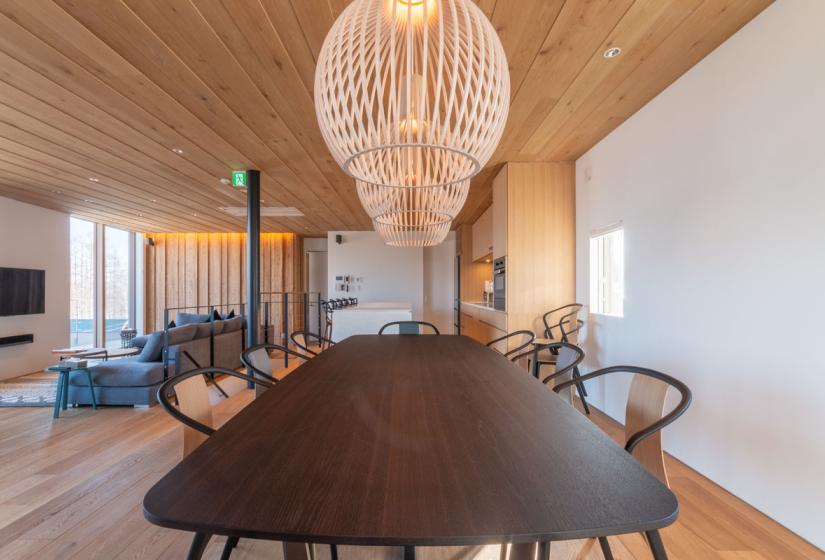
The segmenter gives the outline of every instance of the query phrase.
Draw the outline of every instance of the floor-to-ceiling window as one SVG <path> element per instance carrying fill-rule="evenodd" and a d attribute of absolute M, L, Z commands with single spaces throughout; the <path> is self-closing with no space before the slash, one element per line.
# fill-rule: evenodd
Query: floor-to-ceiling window
<path fill-rule="evenodd" d="M 96 298 L 95 283 L 96 227 L 92 222 L 71 218 L 70 223 L 70 346 L 92 346 L 95 342 L 95 302 Z"/>
<path fill-rule="evenodd" d="M 125 326 L 134 327 L 135 320 L 135 234 L 118 228 L 98 224 L 71 217 L 70 224 L 71 296 L 70 323 L 70 342 L 72 346 L 103 346 L 114 349 L 121 345 L 121 331 Z"/>
<path fill-rule="evenodd" d="M 130 325 L 130 292 L 132 268 L 131 263 L 131 253 L 133 244 L 130 232 L 107 226 L 104 232 L 104 280 L 103 284 L 105 317 L 104 344 L 106 348 L 115 348 L 121 346 L 120 330 Z"/>

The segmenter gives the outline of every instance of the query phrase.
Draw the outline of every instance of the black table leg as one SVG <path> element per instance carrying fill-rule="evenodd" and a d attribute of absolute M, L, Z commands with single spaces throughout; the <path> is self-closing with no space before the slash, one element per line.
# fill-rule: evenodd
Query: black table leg
<path fill-rule="evenodd" d="M 667 556 L 665 548 L 658 530 L 654 530 L 645 532 L 652 553 L 655 560 L 667 560 Z"/>
<path fill-rule="evenodd" d="M 550 556 L 550 549 L 551 545 L 550 541 L 544 541 L 538 543 L 538 551 L 537 560 L 549 560 Z"/>
<path fill-rule="evenodd" d="M 404 546 L 404 560 L 415 560 L 415 547 L 413 546 Z"/>
<path fill-rule="evenodd" d="M 599 537 L 598 540 L 605 560 L 614 560 L 610 546 L 607 537 Z"/>
<path fill-rule="evenodd" d="M 187 560 L 201 560 L 206 547 L 211 537 L 211 534 L 201 533 L 196 533 L 194 536 L 187 556 Z"/>
<path fill-rule="evenodd" d="M 221 555 L 220 560 L 229 560 L 233 549 L 238 545 L 239 539 L 238 537 L 228 537 Z"/>

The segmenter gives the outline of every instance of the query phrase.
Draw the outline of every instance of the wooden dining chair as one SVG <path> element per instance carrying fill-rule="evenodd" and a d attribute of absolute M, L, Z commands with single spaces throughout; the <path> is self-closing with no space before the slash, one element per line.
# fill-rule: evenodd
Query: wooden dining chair
<path fill-rule="evenodd" d="M 575 379 L 570 379 L 553 387 L 557 393 L 578 383 L 593 379 L 612 373 L 624 372 L 633 374 L 626 407 L 625 424 L 625 450 L 630 453 L 644 466 L 665 485 L 670 486 L 665 466 L 661 438 L 661 430 L 679 418 L 689 407 L 692 399 L 692 392 L 683 382 L 669 375 L 650 369 L 633 366 L 614 366 L 598 370 Z M 667 392 L 672 386 L 682 395 L 680 401 L 668 414 L 664 414 Z M 606 560 L 613 560 L 607 537 L 600 537 L 599 541 Z"/>
<path fill-rule="evenodd" d="M 421 327 L 431 329 L 435 335 L 441 335 L 437 327 L 431 323 L 423 321 L 411 321 L 396 321 L 387 323 L 381 327 L 378 333 L 379 335 L 383 335 L 385 330 L 394 326 L 398 326 L 399 330 L 398 334 L 403 335 L 421 335 Z"/>
<path fill-rule="evenodd" d="M 511 360 L 517 363 L 534 359 L 536 351 L 552 352 L 557 356 L 554 372 L 546 376 L 541 380 L 543 384 L 548 385 L 551 381 L 556 385 L 563 383 L 569 380 L 574 380 L 574 375 L 579 365 L 585 359 L 585 353 L 579 346 L 565 342 L 551 342 L 553 343 L 540 344 L 519 354 L 512 356 Z M 572 403 L 572 389 L 566 392 L 567 400 Z M 529 367 L 534 372 L 538 370 Z"/>
<path fill-rule="evenodd" d="M 226 375 L 245 380 L 251 383 L 269 388 L 273 386 L 272 382 L 263 378 L 259 378 L 226 369 L 214 367 L 207 367 L 192 370 L 170 378 L 159 387 L 157 398 L 164 410 L 184 425 L 183 440 L 183 456 L 186 457 L 216 431 L 206 382 L 206 378 L 218 375 Z M 196 534 L 190 547 L 189 558 L 200 558 L 209 538 Z M 235 537 L 228 537 L 221 556 L 221 560 L 228 560 L 239 539 Z M 177 406 L 173 404 L 169 398 L 174 390 Z"/>
<path fill-rule="evenodd" d="M 518 330 L 509 333 L 503 336 L 490 341 L 486 345 L 509 358 L 521 352 L 526 348 L 530 347 L 535 339 L 535 334 L 529 330 Z M 512 348 L 508 348 L 512 344 L 516 345 Z"/>
<path fill-rule="evenodd" d="M 241 353 L 240 360 L 246 369 L 248 374 L 253 376 L 262 378 L 272 383 L 277 383 L 279 380 L 275 377 L 270 352 L 279 352 L 297 358 L 298 361 L 288 366 L 283 370 L 285 374 L 290 372 L 300 365 L 311 359 L 311 355 L 301 353 L 277 344 L 266 343 L 254 346 L 246 349 Z"/>
<path fill-rule="evenodd" d="M 336 344 L 334 342 L 319 335 L 301 330 L 293 332 L 289 337 L 293 345 L 298 348 L 299 352 L 303 353 L 310 356 L 316 356 L 321 352 Z"/>

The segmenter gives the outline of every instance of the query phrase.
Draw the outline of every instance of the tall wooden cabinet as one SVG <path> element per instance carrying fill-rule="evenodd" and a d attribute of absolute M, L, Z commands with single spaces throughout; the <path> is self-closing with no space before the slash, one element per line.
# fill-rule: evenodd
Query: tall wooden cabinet
<path fill-rule="evenodd" d="M 554 163 L 507 163 L 494 180 L 494 216 L 506 215 L 506 226 L 494 223 L 494 228 L 503 227 L 505 232 L 498 235 L 504 239 L 506 262 L 506 296 L 507 330 L 529 329 L 538 334 L 544 329 L 540 318 L 546 311 L 575 301 L 575 168 L 572 162 Z M 505 209 L 495 208 L 496 202 L 507 205 Z"/>
<path fill-rule="evenodd" d="M 462 266 L 461 299 L 465 302 L 478 302 L 484 279 L 491 278 L 490 264 L 480 268 L 478 263 L 465 261 L 466 255 L 472 255 L 474 260 L 491 252 L 494 260 L 506 256 L 506 310 L 496 321 L 498 327 L 508 332 L 527 328 L 540 336 L 543 331 L 542 316 L 546 311 L 575 301 L 575 172 L 573 163 L 515 163 L 507 163 L 493 180 L 493 204 L 473 226 L 461 226 Z M 462 333 L 480 340 L 489 333 L 471 328 Z M 491 239 L 480 233 L 470 236 L 473 228 L 489 228 Z"/>

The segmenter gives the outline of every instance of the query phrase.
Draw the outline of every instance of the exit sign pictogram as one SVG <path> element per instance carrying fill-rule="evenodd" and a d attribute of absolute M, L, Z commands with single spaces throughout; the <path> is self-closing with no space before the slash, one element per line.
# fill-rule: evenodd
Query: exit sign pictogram
<path fill-rule="evenodd" d="M 232 183 L 233 187 L 241 187 L 245 188 L 248 187 L 247 176 L 247 172 L 242 170 L 240 171 L 233 171 L 232 176 Z"/>

